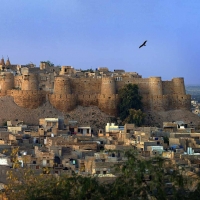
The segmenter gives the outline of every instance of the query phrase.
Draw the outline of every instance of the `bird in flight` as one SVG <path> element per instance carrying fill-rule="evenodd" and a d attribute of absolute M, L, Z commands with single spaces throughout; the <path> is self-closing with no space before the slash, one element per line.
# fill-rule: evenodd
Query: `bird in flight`
<path fill-rule="evenodd" d="M 145 41 L 144 41 L 142 45 L 139 46 L 139 48 L 144 47 L 142 46 L 146 46 L 146 44 L 147 40 Z"/>

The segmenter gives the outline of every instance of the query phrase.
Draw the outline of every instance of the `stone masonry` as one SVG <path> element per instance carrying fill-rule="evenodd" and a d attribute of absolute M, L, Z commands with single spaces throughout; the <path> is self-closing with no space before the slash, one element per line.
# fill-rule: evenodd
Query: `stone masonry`
<path fill-rule="evenodd" d="M 8 70 L 5 66 L 5 70 L 1 71 L 0 76 L 0 96 L 11 96 L 17 105 L 24 108 L 35 109 L 42 105 L 46 102 L 49 101 L 51 105 L 62 113 L 66 113 L 73 110 L 78 106 L 97 106 L 102 111 L 111 116 L 117 116 L 117 106 L 119 101 L 118 92 L 124 85 L 130 83 L 138 85 L 140 94 L 142 95 L 143 99 L 142 99 L 145 111 L 164 111 L 180 109 L 190 110 L 191 96 L 186 94 L 185 90 L 184 79 L 182 78 L 174 78 L 170 81 L 162 81 L 160 77 L 143 78 L 136 73 L 128 73 L 121 70 L 115 70 L 112 72 L 105 70 L 108 68 L 100 68 L 94 72 L 83 72 L 75 70 L 72 66 L 62 66 L 59 71 L 57 67 L 51 67 L 47 65 L 47 63 L 42 62 L 40 68 L 26 67 L 18 67 L 16 71 Z"/>

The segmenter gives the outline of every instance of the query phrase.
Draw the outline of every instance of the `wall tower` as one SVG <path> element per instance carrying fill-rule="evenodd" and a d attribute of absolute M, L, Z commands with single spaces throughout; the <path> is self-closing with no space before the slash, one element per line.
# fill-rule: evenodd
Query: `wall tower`
<path fill-rule="evenodd" d="M 117 115 L 117 111 L 118 95 L 116 93 L 116 83 L 114 77 L 104 77 L 102 78 L 101 89 L 101 93 L 98 97 L 98 105 L 101 110 L 110 115 L 116 116 Z"/>

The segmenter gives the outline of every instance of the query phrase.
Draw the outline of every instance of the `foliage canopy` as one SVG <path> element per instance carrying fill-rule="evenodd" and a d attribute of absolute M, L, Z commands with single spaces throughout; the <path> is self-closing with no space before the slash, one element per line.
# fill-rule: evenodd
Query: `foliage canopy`
<path fill-rule="evenodd" d="M 137 126 L 141 126 L 143 124 L 145 115 L 140 109 L 138 110 L 133 109 L 129 109 L 129 114 L 123 122 L 124 124 L 127 123 L 133 123 Z"/>
<path fill-rule="evenodd" d="M 43 174 L 35 174 L 30 170 L 25 170 L 21 169 L 21 175 L 19 174 L 20 168 L 16 176 L 13 172 L 8 174 L 8 184 L 5 190 L 8 198 L 13 200 L 17 199 L 38 200 L 64 199 L 75 200 L 105 200 L 146 199 L 155 199 L 159 200 L 161 199 L 165 200 L 170 199 L 197 199 L 200 189 L 199 176 L 189 175 L 185 170 L 171 163 L 171 161 L 158 156 L 147 160 L 139 158 L 137 151 L 132 150 L 123 153 L 127 159 L 125 162 L 119 163 L 115 166 L 116 172 L 116 178 L 111 182 L 105 182 L 101 183 L 98 178 L 89 176 L 81 176 L 77 174 L 58 176 Z"/>
<path fill-rule="evenodd" d="M 122 121 L 124 121 L 126 118 L 126 121 L 130 121 L 136 123 L 140 124 L 143 122 L 143 115 L 141 115 L 142 109 L 143 111 L 142 97 L 139 93 L 139 90 L 138 85 L 134 84 L 126 84 L 124 87 L 119 90 L 119 100 L 120 98 L 119 105 L 119 116 Z M 139 123 L 137 119 L 136 121 L 133 119 L 140 118 L 142 117 L 142 120 L 141 119 Z M 135 117 L 129 117 L 129 115 L 133 115 L 133 112 L 134 112 Z M 140 110 L 138 113 L 137 110 Z M 136 110 L 136 111 L 132 111 L 134 110 L 132 109 Z M 133 120 L 130 119 L 132 118 Z M 130 118 L 127 118 L 128 117 Z"/>

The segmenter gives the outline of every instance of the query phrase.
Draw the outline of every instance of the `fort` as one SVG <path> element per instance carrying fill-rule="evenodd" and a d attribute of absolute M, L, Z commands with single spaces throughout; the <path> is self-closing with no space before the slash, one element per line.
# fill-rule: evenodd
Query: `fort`
<path fill-rule="evenodd" d="M 191 96 L 186 94 L 184 82 L 184 78 L 178 77 L 168 81 L 162 81 L 161 77 L 156 77 L 142 78 L 142 76 L 135 72 L 126 72 L 123 70 L 118 70 L 110 71 L 105 67 L 101 67 L 95 70 L 77 70 L 70 66 L 54 66 L 46 62 L 41 62 L 40 67 L 36 67 L 32 64 L 24 65 L 11 65 L 9 58 L 5 63 L 3 57 L 0 62 L 0 96 L 12 96 L 15 103 L 21 107 L 34 109 L 49 101 L 53 107 L 65 113 L 74 109 L 79 105 L 84 106 L 98 106 L 100 110 L 112 116 L 117 116 L 117 107 L 119 100 L 118 91 L 126 84 L 132 83 L 138 85 L 140 94 L 143 98 L 142 99 L 145 111 L 165 111 L 179 109 L 190 110 L 191 102 Z"/>

